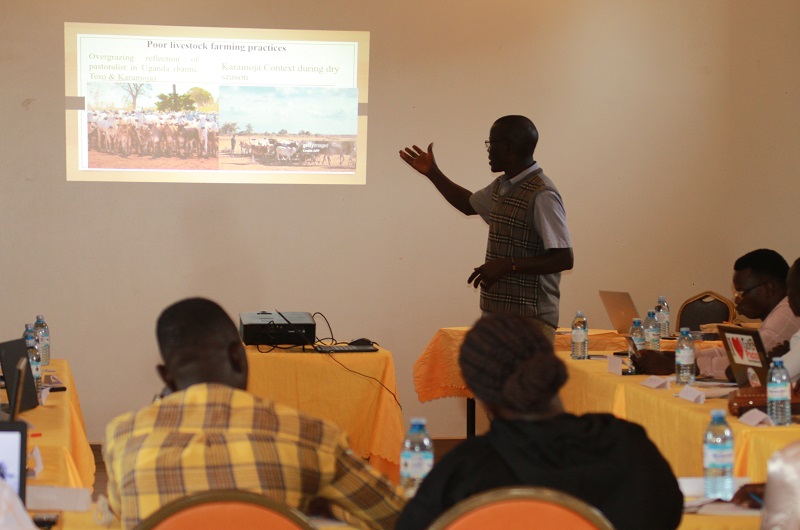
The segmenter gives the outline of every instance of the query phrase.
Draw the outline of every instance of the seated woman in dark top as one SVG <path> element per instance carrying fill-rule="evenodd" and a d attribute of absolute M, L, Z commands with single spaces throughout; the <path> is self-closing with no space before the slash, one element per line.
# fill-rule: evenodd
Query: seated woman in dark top
<path fill-rule="evenodd" d="M 605 414 L 572 415 L 564 412 L 557 393 L 567 380 L 566 366 L 554 353 L 553 346 L 537 328 L 524 318 L 509 316 L 491 316 L 480 319 L 464 339 L 459 360 L 464 380 L 493 417 L 489 433 L 466 440 L 451 451 L 435 466 L 400 516 L 396 530 L 423 530 L 445 511 L 461 500 L 480 492 L 499 487 L 517 485 L 542 486 L 564 491 L 597 507 L 618 530 L 675 529 L 681 521 L 683 498 L 671 468 L 640 426 Z"/>

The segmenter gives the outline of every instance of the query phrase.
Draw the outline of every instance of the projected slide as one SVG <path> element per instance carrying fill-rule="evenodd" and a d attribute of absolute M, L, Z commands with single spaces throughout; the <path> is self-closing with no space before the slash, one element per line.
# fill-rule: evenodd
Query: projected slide
<path fill-rule="evenodd" d="M 366 184 L 366 153 L 369 32 L 276 30 L 65 23 L 65 63 L 67 180 L 79 181 L 245 183 Z"/>

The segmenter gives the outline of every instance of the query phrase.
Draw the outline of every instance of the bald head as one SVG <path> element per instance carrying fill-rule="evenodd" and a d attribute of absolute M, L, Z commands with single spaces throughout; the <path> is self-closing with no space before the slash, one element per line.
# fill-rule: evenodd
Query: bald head
<path fill-rule="evenodd" d="M 519 115 L 510 115 L 502 117 L 495 121 L 492 128 L 497 138 L 506 140 L 515 154 L 522 157 L 532 157 L 538 141 L 538 131 L 533 123 L 529 118 Z"/>
<path fill-rule="evenodd" d="M 193 384 L 202 383 L 218 383 L 245 390 L 247 379 L 247 363 L 245 353 L 235 325 L 225 311 L 215 302 L 201 298 L 191 298 L 175 303 L 163 311 L 157 322 L 156 333 L 160 351 L 164 364 L 158 367 L 161 377 L 172 390 L 182 390 Z"/>

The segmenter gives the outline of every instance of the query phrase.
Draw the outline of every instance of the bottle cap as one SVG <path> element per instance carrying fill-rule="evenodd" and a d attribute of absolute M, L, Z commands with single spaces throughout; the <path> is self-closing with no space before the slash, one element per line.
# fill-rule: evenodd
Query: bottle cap
<path fill-rule="evenodd" d="M 711 409 L 711 414 L 712 418 L 725 418 L 726 414 L 726 413 L 725 409 L 713 409 L 712 411 Z"/>
<path fill-rule="evenodd" d="M 654 317 L 655 315 L 655 311 L 651 310 L 649 311 L 648 312 L 648 317 Z"/>
<path fill-rule="evenodd" d="M 637 326 L 641 325 L 641 319 L 639 318 L 633 318 L 633 325 Z"/>
<path fill-rule="evenodd" d="M 412 417 L 409 422 L 413 425 L 426 425 L 426 418 L 422 417 Z"/>

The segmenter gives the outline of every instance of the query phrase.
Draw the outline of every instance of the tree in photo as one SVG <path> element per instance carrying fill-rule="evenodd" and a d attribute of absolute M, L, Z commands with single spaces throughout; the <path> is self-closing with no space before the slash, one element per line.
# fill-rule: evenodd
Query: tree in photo
<path fill-rule="evenodd" d="M 130 109 L 135 111 L 137 108 L 137 100 L 140 95 L 145 95 L 152 89 L 152 85 L 149 83 L 116 83 L 130 98 L 131 106 L 130 104 Z"/>

